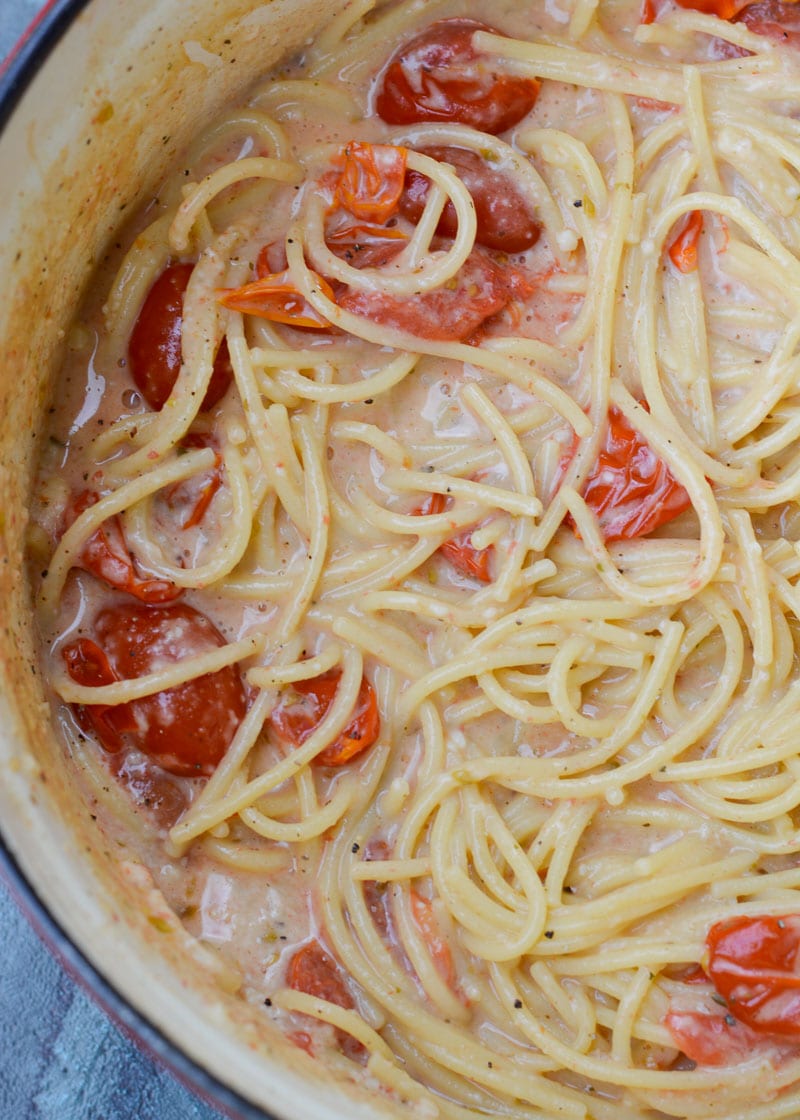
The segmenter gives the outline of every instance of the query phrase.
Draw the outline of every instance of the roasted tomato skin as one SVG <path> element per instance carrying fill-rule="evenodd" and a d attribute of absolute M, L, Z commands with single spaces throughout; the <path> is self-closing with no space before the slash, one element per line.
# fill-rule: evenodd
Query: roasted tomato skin
<path fill-rule="evenodd" d="M 276 732 L 283 741 L 297 747 L 305 742 L 325 717 L 335 697 L 341 678 L 341 671 L 334 669 L 310 679 L 294 682 L 291 687 L 295 701 L 281 701 L 272 714 L 271 719 Z M 337 739 L 322 751 L 313 761 L 318 765 L 341 766 L 370 748 L 377 739 L 380 732 L 380 720 L 375 692 L 368 679 L 363 677 L 351 719 Z"/>
<path fill-rule="evenodd" d="M 681 224 L 668 246 L 668 257 L 676 269 L 683 274 L 690 274 L 698 269 L 698 252 L 699 240 L 703 230 L 703 211 L 692 211 Z"/>
<path fill-rule="evenodd" d="M 407 149 L 392 145 L 378 145 L 352 140 L 343 150 L 341 157 L 341 168 L 333 189 L 333 207 L 339 206 L 358 220 L 373 223 L 384 223 L 395 214 L 403 187 L 406 169 Z"/>
<path fill-rule="evenodd" d="M 755 34 L 766 36 L 777 43 L 783 43 L 794 48 L 800 47 L 800 11 L 796 2 L 785 2 L 785 0 L 758 0 L 760 1 L 746 6 L 735 17 L 734 22 L 741 22 Z"/>
<path fill-rule="evenodd" d="M 492 546 L 482 549 L 476 549 L 470 541 L 472 530 L 468 529 L 443 542 L 438 551 L 460 574 L 484 583 L 491 583 L 491 558 L 493 551 Z M 418 515 L 423 516 L 445 512 L 448 507 L 448 501 L 445 495 L 433 492 L 414 512 Z"/>
<path fill-rule="evenodd" d="M 800 47 L 800 11 L 795 0 L 758 0 L 754 3 L 743 3 L 739 0 L 676 0 L 683 7 L 704 12 L 733 23 L 742 23 L 754 34 L 763 36 L 778 44 L 782 44 L 796 49 Z M 729 59 L 747 57 L 753 52 L 720 38 L 714 38 L 711 43 L 710 56 L 715 59 Z"/>
<path fill-rule="evenodd" d="M 164 495 L 165 504 L 170 511 L 184 514 L 179 526 L 184 530 L 194 528 L 201 524 L 215 496 L 223 484 L 223 459 L 212 436 L 197 432 L 189 432 L 181 441 L 180 446 L 186 450 L 212 448 L 215 453 L 215 464 L 200 480 L 188 479 L 174 484 L 167 489 Z"/>
<path fill-rule="evenodd" d="M 485 321 L 501 311 L 514 299 L 531 292 L 518 271 L 502 267 L 481 250 L 474 250 L 450 285 L 407 298 L 398 297 L 378 291 L 348 291 L 338 298 L 339 307 L 373 321 L 429 340 L 462 341 L 469 338 Z"/>
<path fill-rule="evenodd" d="M 436 22 L 399 48 L 387 63 L 374 101 L 377 115 L 388 124 L 407 124 L 425 121 L 460 122 L 481 131 L 496 135 L 514 126 L 530 111 L 537 99 L 540 83 L 536 80 L 504 74 L 495 69 L 492 58 L 479 56 L 472 47 L 472 38 L 476 31 L 500 32 L 476 20 L 456 18 Z"/>
<path fill-rule="evenodd" d="M 606 542 L 643 537 L 673 519 L 692 505 L 687 491 L 674 477 L 665 462 L 654 453 L 641 434 L 633 428 L 618 409 L 610 408 L 608 416 L 608 425 L 598 458 L 584 485 L 582 497 L 598 519 L 603 538 Z"/>
<path fill-rule="evenodd" d="M 152 695 L 111 707 L 104 705 L 85 705 L 78 716 L 90 721 L 104 748 L 113 752 L 124 746 L 137 748 L 165 770 L 182 777 L 210 776 L 225 753 L 246 710 L 245 690 L 237 666 L 227 667 Z M 224 638 L 206 616 L 184 603 L 150 607 L 132 603 L 122 603 L 102 610 L 93 623 L 94 639 L 83 638 L 63 649 L 63 656 L 69 673 L 76 682 L 90 686 L 141 677 L 180 660 L 225 645 Z"/>
<path fill-rule="evenodd" d="M 285 324 L 299 329 L 317 331 L 330 329 L 330 325 L 306 300 L 293 283 L 289 272 L 286 270 L 276 274 L 267 275 L 235 289 L 220 289 L 217 294 L 219 302 L 227 308 L 271 321 Z M 317 277 L 318 284 L 327 297 L 333 299 L 333 291 L 323 278 Z"/>
<path fill-rule="evenodd" d="M 757 1052 L 764 1038 L 729 1014 L 703 1012 L 693 1010 L 679 1011 L 672 1008 L 665 1017 L 664 1022 L 678 1048 L 690 1059 L 703 1067 L 722 1067 L 739 1065 Z"/>
<path fill-rule="evenodd" d="M 754 1030 L 800 1041 L 800 915 L 790 914 L 785 916 L 742 916 L 715 924 L 709 928 L 706 940 L 708 955 L 707 974 L 734 1017 Z"/>
<path fill-rule="evenodd" d="M 169 397 L 180 372 L 182 360 L 182 334 L 183 300 L 194 266 L 190 263 L 171 264 L 161 273 L 148 292 L 133 328 L 128 345 L 128 353 L 131 375 L 135 384 L 151 408 L 160 412 Z M 201 406 L 201 411 L 207 411 L 216 405 L 226 393 L 234 377 L 227 345 L 224 339 L 215 358 L 213 373 Z"/>
<path fill-rule="evenodd" d="M 473 199 L 477 218 L 476 242 L 487 248 L 510 253 L 519 253 L 530 249 L 538 240 L 540 228 L 532 207 L 508 175 L 493 167 L 477 153 L 469 149 L 452 146 L 432 146 L 418 149 L 421 153 L 453 166 Z M 406 173 L 404 191 L 400 199 L 400 211 L 415 224 L 422 215 L 429 189 L 429 180 L 418 171 L 410 170 Z M 452 203 L 448 201 L 437 228 L 437 234 L 452 238 L 457 232 L 456 212 Z"/>
<path fill-rule="evenodd" d="M 686 984 L 708 983 L 717 988 L 713 1000 L 724 1007 L 707 1011 L 671 1008 L 664 1020 L 676 1043 L 686 1056 L 703 1066 L 734 1066 L 762 1051 L 775 1063 L 796 1055 L 800 1034 L 800 914 L 754 916 L 744 914 L 712 924 L 706 935 L 706 959 L 704 969 L 694 969 L 683 979 Z"/>
<path fill-rule="evenodd" d="M 317 940 L 304 944 L 293 956 L 289 964 L 287 974 L 287 985 L 291 988 L 349 1009 L 354 1006 L 352 998 L 349 993 L 336 963 Z"/>
<path fill-rule="evenodd" d="M 395 227 L 379 226 L 364 223 L 339 221 L 326 231 L 326 241 L 329 249 L 338 257 L 357 269 L 372 267 L 379 268 L 390 262 L 404 249 L 408 241 L 408 235 Z"/>
<path fill-rule="evenodd" d="M 182 590 L 168 580 L 140 576 L 134 559 L 127 544 L 120 518 L 115 516 L 104 521 L 85 542 L 77 564 L 112 588 L 123 591 L 146 603 L 165 603 L 178 597 Z M 86 490 L 74 497 L 67 512 L 65 528 L 72 524 L 78 516 L 95 504 L 100 496 L 94 491 Z"/>
<path fill-rule="evenodd" d="M 410 892 L 411 909 L 414 921 L 420 931 L 429 950 L 438 972 L 448 987 L 455 990 L 457 983 L 457 976 L 450 947 L 439 926 L 432 901 L 419 893 L 412 888 Z"/>
<path fill-rule="evenodd" d="M 677 0 L 678 5 L 686 9 L 695 10 L 719 17 L 725 20 L 731 20 L 742 6 L 741 0 Z"/>
<path fill-rule="evenodd" d="M 288 966 L 286 982 L 288 987 L 334 1004 L 349 1010 L 354 1007 L 354 1001 L 347 988 L 337 963 L 316 939 L 301 946 L 294 954 Z M 353 1061 L 362 1061 L 366 1055 L 363 1045 L 355 1038 L 339 1028 L 334 1028 L 340 1050 Z M 304 1038 L 297 1043 L 313 1055 L 312 1039 L 303 1031 Z"/>

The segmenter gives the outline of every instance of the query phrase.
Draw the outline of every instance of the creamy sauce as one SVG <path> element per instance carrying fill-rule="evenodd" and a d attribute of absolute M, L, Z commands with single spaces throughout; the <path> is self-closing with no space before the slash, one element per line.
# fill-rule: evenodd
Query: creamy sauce
<path fill-rule="evenodd" d="M 249 350 L 311 350 L 300 374 L 286 361 L 254 374 L 258 400 L 322 433 L 328 500 L 324 567 L 298 625 L 272 648 L 311 556 L 310 489 L 296 511 L 280 488 L 303 474 L 302 430 L 287 419 L 288 444 L 270 443 L 275 489 L 252 437 L 253 415 L 235 386 L 192 426 L 197 437 L 236 449 L 256 505 L 249 546 L 229 577 L 183 590 L 180 600 L 210 619 L 224 643 L 264 638 L 252 665 L 274 667 L 327 655 L 334 641 L 347 645 L 350 623 L 365 626 L 363 672 L 377 692 L 382 730 L 377 746 L 341 766 L 305 768 L 305 778 L 281 782 L 247 807 L 272 821 L 270 839 L 233 812 L 186 845 L 169 833 L 202 798 L 207 777 L 169 773 L 127 740 L 119 751 L 102 749 L 78 704 L 59 703 L 56 715 L 102 830 L 149 870 L 154 884 L 185 929 L 241 977 L 240 992 L 317 1058 L 367 1060 L 342 1027 L 271 1000 L 293 984 L 298 948 L 318 942 L 338 949 L 328 907 L 348 876 L 331 865 L 344 836 L 354 859 L 420 861 L 363 887 L 364 913 L 422 1009 L 487 1046 L 501 1069 L 516 1062 L 530 1097 L 511 1086 L 509 1104 L 491 1073 L 444 1072 L 393 1024 L 385 1035 L 408 1073 L 478 1114 L 498 1101 L 528 1117 L 540 1082 L 569 1087 L 571 1100 L 599 1098 L 597 1116 L 684 1116 L 719 1088 L 711 1079 L 694 1086 L 590 1076 L 588 1059 L 679 1077 L 696 1068 L 664 1026 L 669 1008 L 718 1016 L 712 988 L 682 982 L 718 909 L 737 905 L 724 879 L 795 871 L 794 806 L 759 813 L 759 798 L 783 797 L 782 755 L 741 779 L 724 766 L 695 782 L 685 767 L 732 755 L 752 713 L 783 703 L 796 677 L 796 620 L 774 610 L 772 662 L 766 665 L 752 619 L 761 585 L 748 571 L 742 521 L 726 521 L 726 548 L 709 577 L 695 557 L 708 526 L 691 505 L 641 540 L 607 544 L 618 570 L 654 600 L 602 618 L 592 604 L 615 598 L 598 561 L 567 519 L 540 548 L 532 543 L 534 517 L 495 505 L 475 489 L 455 498 L 453 537 L 490 560 L 488 580 L 459 568 L 444 548 L 405 564 L 415 533 L 401 518 L 423 515 L 424 487 L 402 484 L 409 469 L 517 495 L 523 488 L 510 440 L 532 472 L 528 499 L 554 503 L 577 446 L 572 422 L 541 394 L 541 378 L 590 414 L 606 372 L 657 413 L 641 369 L 642 296 L 654 191 L 661 201 L 692 190 L 742 197 L 780 235 L 782 227 L 738 163 L 722 160 L 717 183 L 681 128 L 649 170 L 644 154 L 682 113 L 681 108 L 547 78 L 531 111 L 503 136 L 545 181 L 555 217 L 525 252 L 487 254 L 518 286 L 469 337 L 476 361 L 423 342 L 414 370 L 381 393 L 328 406 L 303 399 L 296 378 L 349 385 L 379 374 L 396 352 L 338 331 L 312 333 L 245 316 Z M 130 374 L 129 335 L 149 282 L 126 311 L 125 267 L 155 279 L 171 256 L 165 240 L 155 265 L 142 250 L 156 220 L 175 213 L 183 188 L 240 160 L 274 155 L 264 135 L 230 113 L 186 158 L 116 246 L 74 324 L 39 474 L 31 551 L 34 568 L 46 569 L 80 492 L 112 493 L 125 455 L 146 445 L 152 411 Z M 357 48 L 327 67 L 312 52 L 254 90 L 248 108 L 274 117 L 301 172 L 298 183 L 239 183 L 217 196 L 193 234 L 204 259 L 187 297 L 184 326 L 209 323 L 218 291 L 252 282 L 262 247 L 278 243 L 335 175 L 341 150 L 353 140 L 418 146 L 418 126 L 388 127 L 374 107 L 393 44 Z M 767 438 L 771 417 L 753 432 L 731 419 L 729 443 L 713 428 L 749 405 L 752 375 L 781 344 L 791 310 L 773 306 L 764 279 L 725 253 L 731 220 L 706 218 L 696 267 L 684 282 L 663 251 L 658 270 L 658 352 L 666 398 L 701 453 L 722 464 L 714 485 L 724 514 L 737 503 L 728 473 L 745 462 L 747 441 Z M 160 488 L 144 521 L 127 512 L 120 523 L 140 578 L 164 578 L 164 566 L 189 573 L 213 561 L 238 515 L 229 475 L 215 489 L 210 468 Z M 636 43 L 640 5 L 607 4 L 576 49 L 623 55 L 686 82 L 675 64 L 701 67 L 716 59 L 713 37 L 674 25 L 672 5 L 664 5 L 664 37 Z M 70 569 L 54 611 L 41 613 L 42 658 L 56 689 L 70 648 L 93 635 L 101 610 L 130 602 L 130 595 L 94 574 L 85 560 Z M 434 20 L 468 13 L 519 40 L 565 47 L 570 12 L 563 6 L 487 3 L 393 10 L 402 42 Z M 538 890 L 547 911 L 540 936 L 519 955 L 519 996 L 565 1045 L 591 1023 L 574 1068 L 544 1060 L 524 1022 L 511 1021 L 501 985 L 507 958 L 476 949 L 487 926 L 510 945 L 533 912 Z M 602 325 L 582 327 L 586 307 L 603 300 L 603 260 L 613 243 L 608 216 L 625 190 L 622 113 L 639 166 L 618 271 L 611 276 L 608 350 L 598 351 Z M 798 535 L 796 505 L 783 501 L 752 514 L 752 549 L 791 584 L 800 569 L 791 557 Z M 437 868 L 434 837 L 461 782 L 467 792 L 449 827 L 484 814 L 484 847 L 470 833 Z M 272 718 L 226 796 L 292 754 Z M 474 640 L 517 613 L 504 654 L 449 681 L 446 671 L 472 655 Z M 770 1095 L 793 1083 L 794 1045 L 758 1038 L 754 1057 L 770 1069 Z M 378 1032 L 391 1017 L 352 964 L 348 1008 Z M 603 755 L 650 688 L 651 668 L 676 633 L 673 660 L 634 728 Z M 581 186 L 563 133 L 575 138 L 601 182 L 608 210 L 597 214 L 592 176 Z M 454 786 L 408 840 L 410 812 L 447 776 Z M 439 669 L 446 676 L 425 698 L 437 716 L 402 707 L 416 682 Z M 718 713 L 702 723 L 728 673 L 735 630 L 742 671 Z M 338 798 L 349 807 L 309 838 L 291 830 Z M 180 624 L 150 651 L 146 672 L 172 668 Z M 473 894 L 443 903 L 436 888 L 464 866 Z M 587 605 L 563 622 L 523 614 L 555 600 Z M 640 1004 L 630 1008 L 628 1054 L 615 1021 L 631 985 L 641 986 Z M 513 338 L 507 379 L 490 372 L 478 352 L 499 352 Z M 647 982 L 642 945 L 679 941 L 674 961 L 655 953 Z M 794 906 L 794 881 L 761 904 L 771 915 Z M 641 903 L 681 867 L 693 885 Z M 256 684 L 243 670 L 249 709 L 263 689 L 280 708 L 281 686 Z M 627 951 L 634 955 L 608 974 L 580 961 Z M 742 485 L 778 486 L 786 455 Z M 596 908 L 605 936 L 574 918 L 573 900 Z M 332 90 L 321 97 L 298 85 L 308 64 Z M 658 593 L 695 572 L 699 598 Z M 501 596 L 492 591 L 516 553 L 519 575 Z M 694 719 L 699 731 L 672 758 L 667 748 Z M 189 635 L 180 658 L 207 653 L 207 640 Z M 558 794 L 587 773 L 597 791 Z M 651 475 L 662 457 L 645 443 L 639 455 Z M 504 444 L 487 420 L 494 410 L 508 422 Z M 225 261 L 219 238 L 226 228 L 238 230 Z M 413 613 L 395 595 L 404 593 L 427 605 Z M 483 760 L 486 779 L 458 777 Z M 400 215 L 390 228 L 411 235 L 414 225 Z M 421 941 L 433 957 L 427 972 L 415 946 Z M 653 181 L 671 158 L 675 180 Z M 374 783 L 371 805 L 360 805 L 358 791 Z M 660 777 L 673 762 L 682 776 L 668 783 Z M 373 761 L 385 744 L 389 751 L 382 774 Z M 361 921 L 343 902 L 344 928 Z"/>

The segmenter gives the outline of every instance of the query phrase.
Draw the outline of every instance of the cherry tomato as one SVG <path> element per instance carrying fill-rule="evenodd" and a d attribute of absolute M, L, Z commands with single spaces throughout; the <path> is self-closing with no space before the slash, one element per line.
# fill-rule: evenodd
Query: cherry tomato
<path fill-rule="evenodd" d="M 715 1014 L 691 1010 L 682 1011 L 670 1010 L 665 1017 L 664 1021 L 677 1047 L 691 1060 L 704 1067 L 733 1066 L 747 1060 L 763 1046 L 763 1038 L 731 1015 Z"/>
<path fill-rule="evenodd" d="M 758 0 L 754 3 L 748 4 L 738 0 L 677 0 L 681 6 L 715 15 L 722 19 L 742 23 L 754 34 L 761 35 L 794 48 L 800 47 L 800 13 L 796 0 Z M 753 53 L 744 48 L 717 38 L 712 45 L 712 57 L 722 59 L 745 57 Z"/>
<path fill-rule="evenodd" d="M 187 792 L 182 784 L 146 756 L 137 756 L 129 752 L 120 752 L 109 755 L 109 769 L 117 781 L 124 787 L 134 804 L 147 812 L 157 828 L 172 828 L 188 806 Z"/>
<path fill-rule="evenodd" d="M 297 1030 L 288 1032 L 286 1037 L 295 1045 L 300 1049 L 304 1050 L 310 1056 L 314 1056 L 313 1040 L 309 1032 Z"/>
<path fill-rule="evenodd" d="M 455 121 L 494 135 L 504 132 L 519 122 L 534 107 L 541 84 L 536 80 L 502 73 L 493 58 L 481 58 L 472 45 L 472 36 L 478 31 L 499 32 L 473 19 L 449 19 L 435 23 L 404 45 L 391 57 L 383 75 L 375 102 L 375 108 L 379 117 L 389 124 L 407 124 L 424 121 Z"/>
<path fill-rule="evenodd" d="M 110 753 L 120 752 L 123 747 L 123 734 L 137 731 L 138 725 L 128 704 L 114 706 L 104 705 L 76 706 L 76 715 L 79 725 L 85 730 L 96 733 L 104 749 Z M 90 639 L 82 638 L 64 648 L 63 657 L 69 674 L 77 683 L 89 687 L 98 687 L 114 683 L 120 679 L 103 651 Z"/>
<path fill-rule="evenodd" d="M 314 998 L 322 999 L 347 1009 L 354 1008 L 354 1002 L 345 984 L 338 966 L 318 941 L 314 940 L 299 948 L 290 961 L 287 972 L 287 986 L 294 990 L 306 993 Z M 346 1032 L 336 1027 L 335 1032 L 340 1047 L 346 1056 L 354 1060 L 363 1060 L 366 1054 L 363 1044 Z M 310 1053 L 314 1053 L 310 1037 L 304 1032 L 300 1032 L 303 1037 L 295 1041 Z"/>
<path fill-rule="evenodd" d="M 303 992 L 313 997 L 325 1000 L 347 1009 L 353 1009 L 354 1002 L 346 986 L 336 963 L 317 940 L 304 944 L 294 955 L 289 964 L 287 974 L 287 985 L 294 990 Z"/>
<path fill-rule="evenodd" d="M 333 194 L 333 207 L 340 206 L 359 220 L 381 223 L 386 221 L 396 212 L 405 179 L 407 153 L 405 148 L 389 145 L 374 145 L 366 142 L 352 141 L 344 149 L 342 155 L 342 169 L 335 183 Z"/>
<path fill-rule="evenodd" d="M 219 670 L 155 694 L 114 707 L 89 705 L 82 710 L 92 723 L 103 747 L 112 752 L 120 749 L 123 734 L 128 745 L 137 748 L 170 773 L 190 777 L 211 775 L 226 751 L 246 710 L 245 694 L 239 669 L 228 665 Z M 182 602 L 154 608 L 127 603 L 102 610 L 94 622 L 95 641 L 83 638 L 64 649 L 63 654 L 70 676 L 80 684 L 91 685 L 134 679 L 191 656 L 223 646 L 226 640 L 205 616 Z"/>
<path fill-rule="evenodd" d="M 387 889 L 387 884 L 378 880 L 364 880 L 362 884 L 365 903 L 376 929 L 384 939 L 390 936 L 391 922 L 388 904 Z M 364 853 L 364 859 L 368 861 L 389 859 L 390 851 L 389 846 L 385 840 L 379 839 L 370 843 Z"/>
<path fill-rule="evenodd" d="M 153 284 L 140 311 L 129 340 L 128 353 L 133 381 L 153 410 L 160 410 L 170 396 L 180 371 L 182 360 L 182 319 L 184 295 L 194 266 L 188 262 L 168 266 Z M 215 358 L 213 373 L 200 410 L 208 410 L 218 403 L 226 393 L 232 381 L 233 373 L 226 341 L 224 339 Z"/>
<path fill-rule="evenodd" d="M 181 523 L 181 529 L 188 529 L 198 526 L 203 520 L 214 497 L 222 485 L 222 456 L 217 450 L 211 437 L 195 432 L 189 432 L 181 441 L 180 446 L 186 449 L 201 449 L 213 446 L 216 456 L 214 466 L 199 479 L 190 478 L 174 484 L 167 489 L 164 496 L 167 506 L 172 510 L 183 510 L 185 515 Z"/>
<path fill-rule="evenodd" d="M 127 545 L 119 518 L 115 516 L 108 519 L 99 526 L 86 542 L 79 558 L 78 565 L 102 580 L 110 587 L 127 592 L 145 603 L 164 603 L 179 597 L 181 590 L 170 581 L 152 578 L 141 578 L 137 573 L 134 559 Z M 76 497 L 66 518 L 70 524 L 82 513 L 97 502 L 99 496 L 91 491 L 85 491 Z"/>
<path fill-rule="evenodd" d="M 690 985 L 706 984 L 709 983 L 708 977 L 700 965 L 695 964 L 687 968 L 681 975 L 677 977 L 682 983 Z"/>
<path fill-rule="evenodd" d="M 295 682 L 290 686 L 297 699 L 281 702 L 272 713 L 271 719 L 276 732 L 286 742 L 298 747 L 304 743 L 325 717 L 335 697 L 341 677 L 341 670 L 331 670 L 315 678 Z M 315 758 L 315 763 L 327 766 L 343 765 L 376 743 L 380 730 L 380 720 L 375 692 L 367 678 L 363 677 L 352 718 L 338 738 Z"/>
<path fill-rule="evenodd" d="M 256 279 L 264 279 L 274 274 L 287 270 L 288 266 L 284 242 L 270 242 L 262 246 L 258 254 L 255 266 Z"/>
<path fill-rule="evenodd" d="M 668 255 L 673 265 L 682 273 L 688 274 L 697 270 L 698 264 L 698 251 L 699 239 L 703 229 L 703 216 L 702 211 L 692 211 L 673 238 L 668 247 Z"/>
<path fill-rule="evenodd" d="M 752 33 L 765 36 L 778 43 L 783 43 L 794 48 L 800 47 L 800 11 L 797 3 L 790 0 L 760 0 L 743 8 L 734 18 L 734 22 L 743 22 Z"/>
<path fill-rule="evenodd" d="M 472 335 L 482 323 L 500 311 L 512 300 L 526 291 L 522 275 L 507 267 L 503 269 L 484 253 L 473 251 L 451 285 L 406 298 L 397 297 L 378 291 L 347 291 L 337 299 L 343 309 L 377 322 L 429 340 L 460 341 Z"/>
<path fill-rule="evenodd" d="M 708 955 L 707 973 L 720 995 L 725 999 L 730 1014 L 754 1030 L 800 1040 L 800 915 L 788 915 L 784 917 L 757 917 L 743 916 L 715 924 L 709 929 L 706 940 Z"/>
<path fill-rule="evenodd" d="M 508 175 L 492 166 L 477 153 L 469 149 L 446 146 L 420 148 L 420 152 L 436 160 L 452 165 L 474 200 L 477 219 L 476 241 L 487 248 L 513 253 L 522 252 L 532 247 L 539 238 L 540 227 L 530 203 Z M 429 180 L 419 172 L 410 169 L 406 174 L 404 191 L 400 199 L 400 211 L 410 220 L 416 223 L 422 214 L 429 190 Z M 454 237 L 457 231 L 456 211 L 452 203 L 448 201 L 436 230 L 441 236 Z"/>
<path fill-rule="evenodd" d="M 410 893 L 411 908 L 414 921 L 423 936 L 437 970 L 444 981 L 451 989 L 455 989 L 457 979 L 451 951 L 440 929 L 432 902 L 412 889 Z"/>
<path fill-rule="evenodd" d="M 380 267 L 386 264 L 399 254 L 408 242 L 408 236 L 402 231 L 394 227 L 349 222 L 335 224 L 326 230 L 326 242 L 330 250 L 355 268 Z"/>
<path fill-rule="evenodd" d="M 470 540 L 472 530 L 468 530 L 446 541 L 438 549 L 451 565 L 463 575 L 486 583 L 491 582 L 490 560 L 493 548 L 475 549 Z M 421 515 L 437 514 L 445 511 L 449 506 L 445 495 L 436 493 L 430 495 L 415 512 Z"/>
<path fill-rule="evenodd" d="M 145 757 L 135 758 L 122 750 L 124 734 L 137 731 L 138 725 L 129 705 L 110 706 L 95 705 L 76 708 L 76 717 L 83 730 L 96 734 L 109 754 L 109 767 L 113 775 L 128 791 L 133 801 L 147 810 L 159 827 L 171 827 L 181 815 L 187 804 L 185 791 L 160 768 Z M 96 687 L 113 683 L 119 679 L 102 650 L 91 640 L 83 638 L 64 649 L 64 659 L 71 677 L 84 685 Z"/>
<path fill-rule="evenodd" d="M 609 420 L 604 442 L 597 461 L 584 486 L 583 498 L 598 518 L 603 538 L 607 542 L 644 536 L 676 517 L 690 506 L 691 501 L 685 489 L 674 477 L 665 463 L 650 448 L 640 433 L 633 429 L 619 410 L 612 408 L 609 412 Z"/>
<path fill-rule="evenodd" d="M 307 329 L 324 330 L 330 329 L 330 323 L 312 307 L 294 285 L 287 271 L 261 278 L 235 289 L 219 289 L 217 295 L 219 302 L 225 307 L 271 321 Z M 323 293 L 333 300 L 333 290 L 323 278 L 317 276 L 317 281 Z"/>
<path fill-rule="evenodd" d="M 702 12 L 713 15 L 725 20 L 731 20 L 742 7 L 742 0 L 676 0 L 681 7 Z"/>

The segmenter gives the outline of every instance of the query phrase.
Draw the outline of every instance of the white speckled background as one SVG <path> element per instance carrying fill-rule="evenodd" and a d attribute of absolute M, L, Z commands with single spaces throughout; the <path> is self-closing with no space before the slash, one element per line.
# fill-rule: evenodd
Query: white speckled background
<path fill-rule="evenodd" d="M 164 1070 L 127 1040 L 82 990 L 70 979 L 33 931 L 0 880 L 0 944 L 3 950 L 0 971 L 0 1120 L 222 1120 L 220 1114 L 198 1100 Z M 4 58 L 43 4 L 41 0 L 0 0 L 0 59 Z"/>

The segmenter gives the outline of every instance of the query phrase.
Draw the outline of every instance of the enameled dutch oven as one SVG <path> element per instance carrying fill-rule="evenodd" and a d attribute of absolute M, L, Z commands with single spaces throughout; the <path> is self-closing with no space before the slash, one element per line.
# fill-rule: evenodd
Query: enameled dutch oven
<path fill-rule="evenodd" d="M 36 663 L 31 595 L 23 559 L 31 477 L 44 413 L 55 397 L 54 380 L 70 320 L 105 246 L 194 132 L 283 56 L 295 51 L 346 3 L 339 0 L 53 0 L 0 76 L 0 270 L 5 282 L 0 307 L 0 809 L 3 861 L 43 932 L 107 1008 L 197 1090 L 235 1117 L 289 1120 L 353 1120 L 398 1116 L 402 1110 L 373 1087 L 336 1078 L 272 1030 L 260 1010 L 222 989 L 204 960 L 197 960 L 177 934 L 166 934 L 147 921 L 146 887 L 120 873 L 78 793 L 52 725 Z"/>

